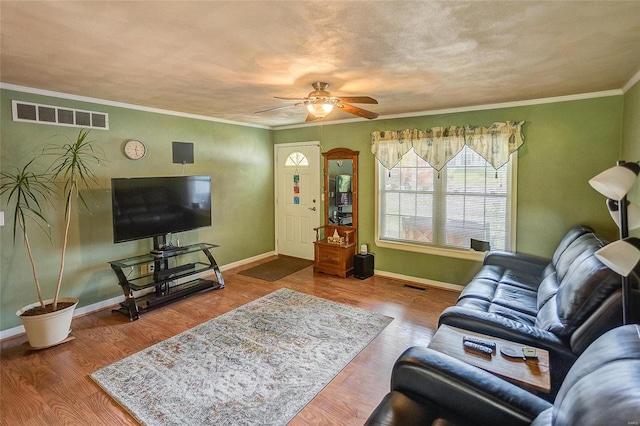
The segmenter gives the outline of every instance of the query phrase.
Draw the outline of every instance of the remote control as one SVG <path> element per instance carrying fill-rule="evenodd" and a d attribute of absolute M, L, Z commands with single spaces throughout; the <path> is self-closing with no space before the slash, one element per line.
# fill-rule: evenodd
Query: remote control
<path fill-rule="evenodd" d="M 463 342 L 469 342 L 485 346 L 490 348 L 494 350 L 496 349 L 496 344 L 495 342 L 491 342 L 486 340 L 475 337 L 468 336 L 464 336 L 463 338 Z"/>
<path fill-rule="evenodd" d="M 479 344 L 474 343 L 470 341 L 464 341 L 463 344 L 465 347 L 471 350 L 483 353 L 489 355 L 491 355 L 493 351 L 492 349 L 486 346 Z"/>

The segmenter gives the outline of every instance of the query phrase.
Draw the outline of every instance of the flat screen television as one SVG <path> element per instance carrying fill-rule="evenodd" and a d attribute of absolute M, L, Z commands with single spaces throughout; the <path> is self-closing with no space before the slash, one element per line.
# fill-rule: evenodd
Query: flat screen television
<path fill-rule="evenodd" d="M 115 178 L 111 180 L 112 207 L 113 213 L 113 237 L 115 243 L 150 238 L 154 238 L 154 248 L 164 243 L 166 234 L 181 232 L 211 226 L 211 176 L 174 176 L 165 177 Z"/>

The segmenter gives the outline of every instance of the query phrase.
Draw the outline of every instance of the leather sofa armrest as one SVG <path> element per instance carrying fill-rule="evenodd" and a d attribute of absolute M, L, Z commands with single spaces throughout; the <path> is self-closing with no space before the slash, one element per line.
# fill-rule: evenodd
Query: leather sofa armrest
<path fill-rule="evenodd" d="M 491 424 L 528 425 L 543 411 L 551 407 L 550 403 L 492 374 L 458 360 L 445 354 L 423 347 L 412 347 L 405 351 L 396 362 L 393 369 L 391 383 L 391 391 L 416 394 L 432 402 L 437 406 L 473 421 L 474 424 Z"/>
<path fill-rule="evenodd" d="M 552 260 L 530 255 L 507 252 L 499 251 L 490 251 L 486 256 L 483 263 L 485 265 L 495 265 L 528 273 L 539 277 Z"/>

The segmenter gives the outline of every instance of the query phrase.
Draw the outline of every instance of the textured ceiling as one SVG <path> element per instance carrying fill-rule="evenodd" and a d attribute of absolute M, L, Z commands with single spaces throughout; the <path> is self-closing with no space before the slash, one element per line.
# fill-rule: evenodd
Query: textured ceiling
<path fill-rule="evenodd" d="M 378 99 L 379 105 L 359 105 L 383 116 L 621 89 L 640 69 L 640 1 L 474 1 L 470 2 L 394 1 L 174 1 L 154 2 L 132 1 L 1 1 L 0 6 L 0 81 L 5 83 L 270 127 L 303 123 L 307 116 L 302 106 L 255 114 L 256 111 L 293 104 L 272 96 L 297 97 L 308 95 L 313 81 L 327 81 L 333 95 L 367 95 Z M 335 111 L 326 120 L 354 119 L 353 115 Z"/>

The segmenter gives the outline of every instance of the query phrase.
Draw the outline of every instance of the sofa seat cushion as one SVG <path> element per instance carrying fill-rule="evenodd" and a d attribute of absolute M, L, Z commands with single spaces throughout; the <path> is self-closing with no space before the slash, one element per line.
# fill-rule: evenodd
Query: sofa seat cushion
<path fill-rule="evenodd" d="M 537 312 L 537 293 L 531 290 L 526 289 L 510 285 L 499 284 L 496 289 L 492 302 L 492 304 L 520 312 L 522 312 L 532 316 L 535 316 Z"/>
<path fill-rule="evenodd" d="M 494 265 L 484 265 L 472 282 L 468 284 L 462 292 L 457 302 L 458 306 L 494 314 L 530 325 L 535 323 L 537 311 L 537 291 L 538 283 L 535 276 L 523 272 Z"/>
<path fill-rule="evenodd" d="M 485 263 L 475 276 L 473 281 L 476 281 L 490 283 L 500 283 L 516 287 L 527 289 L 536 292 L 540 282 L 539 276 L 534 274 L 498 265 L 486 264 Z"/>
<path fill-rule="evenodd" d="M 534 326 L 536 319 L 536 317 L 521 311 L 489 302 L 472 298 L 460 300 L 456 305 L 457 307 L 493 315 L 511 320 L 521 324 L 525 324 L 530 326 Z"/>

